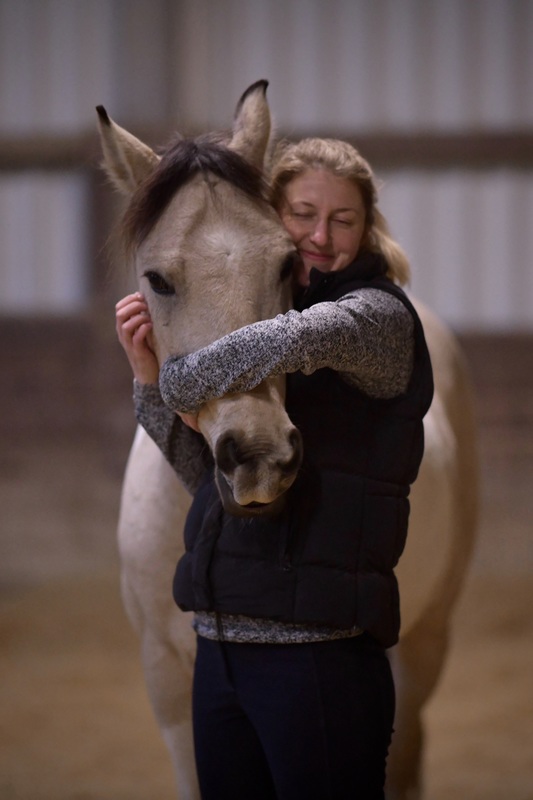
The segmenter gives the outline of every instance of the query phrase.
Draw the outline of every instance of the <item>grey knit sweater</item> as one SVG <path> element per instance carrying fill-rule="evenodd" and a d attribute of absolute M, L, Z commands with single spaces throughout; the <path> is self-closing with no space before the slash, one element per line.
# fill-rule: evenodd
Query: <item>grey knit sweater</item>
<path fill-rule="evenodd" d="M 412 371 L 414 352 L 414 327 L 412 317 L 399 299 L 379 289 L 363 288 L 345 295 L 335 302 L 321 302 L 301 312 L 294 311 L 241 328 L 197 352 L 180 359 L 169 359 L 162 367 L 159 386 L 134 383 L 134 402 L 137 419 L 159 447 L 189 492 L 195 492 L 212 459 L 203 437 L 184 425 L 172 409 L 183 412 L 195 411 L 207 401 L 231 392 L 251 390 L 268 376 L 299 371 L 309 374 L 320 368 L 328 367 L 339 372 L 344 379 L 372 397 L 390 398 L 405 392 Z M 226 641 L 270 643 L 316 641 L 356 635 L 360 631 L 338 631 L 322 626 L 296 625 L 236 616 L 224 616 L 217 621 L 214 614 L 202 612 L 195 615 L 194 627 L 199 635 L 218 640 L 221 630 Z"/>

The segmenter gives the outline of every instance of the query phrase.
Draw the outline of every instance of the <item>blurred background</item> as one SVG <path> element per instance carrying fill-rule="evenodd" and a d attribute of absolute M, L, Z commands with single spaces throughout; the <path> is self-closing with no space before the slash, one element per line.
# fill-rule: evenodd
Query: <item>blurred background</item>
<path fill-rule="evenodd" d="M 132 285 L 107 245 L 121 208 L 99 168 L 95 106 L 102 103 L 116 121 L 155 147 L 177 130 L 189 134 L 230 126 L 236 101 L 249 83 L 267 77 L 269 98 L 279 136 L 332 135 L 351 140 L 370 161 L 381 183 L 381 206 L 413 265 L 412 292 L 435 310 L 456 332 L 470 366 L 477 401 L 482 475 L 482 510 L 478 546 L 456 618 L 455 644 L 438 693 L 428 708 L 427 797 L 531 800 L 533 793 L 532 599 L 533 430 L 533 0 L 0 0 L 0 507 L 1 521 L 0 602 L 1 665 L 0 798 L 114 800 L 173 796 L 172 774 L 145 696 L 136 643 L 120 606 L 115 535 L 121 480 L 134 427 L 129 370 L 115 340 L 113 305 Z"/>

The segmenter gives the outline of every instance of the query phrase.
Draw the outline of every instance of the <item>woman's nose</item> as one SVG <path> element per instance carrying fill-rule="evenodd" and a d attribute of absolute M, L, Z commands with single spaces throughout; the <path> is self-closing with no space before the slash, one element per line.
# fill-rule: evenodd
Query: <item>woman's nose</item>
<path fill-rule="evenodd" d="M 327 220 L 318 220 L 310 236 L 310 240 L 315 244 L 320 246 L 324 246 L 328 243 L 329 237 L 329 226 Z"/>

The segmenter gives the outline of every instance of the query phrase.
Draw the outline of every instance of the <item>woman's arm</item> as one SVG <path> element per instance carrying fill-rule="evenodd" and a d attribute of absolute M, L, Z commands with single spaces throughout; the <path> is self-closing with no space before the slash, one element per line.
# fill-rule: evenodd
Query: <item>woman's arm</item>
<path fill-rule="evenodd" d="M 177 414 L 173 412 L 164 404 L 157 384 L 142 384 L 134 380 L 134 405 L 136 417 L 176 472 L 181 482 L 190 493 L 194 494 L 206 472 L 213 462 L 209 448 L 203 436 L 184 424 Z"/>
<path fill-rule="evenodd" d="M 413 364 L 414 326 L 411 315 L 402 302 L 392 295 L 379 289 L 365 288 L 353 292 L 334 302 L 321 302 L 301 312 L 293 310 L 270 320 L 266 320 L 241 328 L 206 347 L 183 358 L 169 358 L 160 370 L 160 384 L 163 400 L 171 408 L 181 412 L 194 412 L 206 402 L 226 394 L 251 390 L 267 377 L 300 370 L 308 375 L 320 368 L 328 367 L 341 373 L 345 379 L 372 396 L 383 398 L 394 397 L 406 390 Z"/>
<path fill-rule="evenodd" d="M 211 455 L 203 437 L 189 427 L 163 403 L 158 386 L 159 368 L 157 360 L 149 341 L 152 329 L 152 324 L 144 297 L 139 292 L 127 296 L 116 304 L 116 327 L 118 338 L 125 351 L 134 375 L 134 406 L 137 419 L 158 446 L 176 472 L 182 483 L 191 493 L 195 492 L 206 470 L 212 463 Z"/>

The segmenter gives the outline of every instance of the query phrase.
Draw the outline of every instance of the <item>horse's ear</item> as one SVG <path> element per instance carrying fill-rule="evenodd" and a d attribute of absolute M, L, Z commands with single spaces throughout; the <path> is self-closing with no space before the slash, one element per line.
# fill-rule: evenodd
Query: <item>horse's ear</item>
<path fill-rule="evenodd" d="M 160 159 L 152 149 L 112 121 L 103 106 L 97 107 L 99 129 L 104 159 L 103 166 L 108 176 L 118 191 L 128 196 L 132 194 L 141 182 L 157 165 Z"/>
<path fill-rule="evenodd" d="M 268 81 L 260 80 L 250 86 L 241 97 L 236 108 L 233 127 L 233 137 L 228 147 L 236 151 L 252 164 L 262 169 L 267 148 L 270 140 L 271 122 L 269 107 L 266 98 L 266 92 L 268 85 Z"/>

